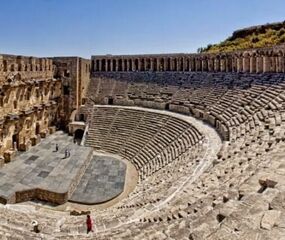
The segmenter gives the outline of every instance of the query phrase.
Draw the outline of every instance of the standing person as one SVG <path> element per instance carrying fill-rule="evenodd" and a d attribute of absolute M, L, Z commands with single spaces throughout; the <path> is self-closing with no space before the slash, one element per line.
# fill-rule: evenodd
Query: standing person
<path fill-rule="evenodd" d="M 57 142 L 55 148 L 56 152 L 58 152 L 59 148 L 59 144 L 58 146 Z"/>
<path fill-rule="evenodd" d="M 65 158 L 69 157 L 68 156 L 68 149 L 65 149 Z"/>
<path fill-rule="evenodd" d="M 93 233 L 93 222 L 90 216 L 91 215 L 87 215 L 86 223 L 87 229 L 87 235 L 91 230 Z"/>
<path fill-rule="evenodd" d="M 32 221 L 33 230 L 35 233 L 39 233 L 40 232 L 39 227 L 39 225 L 37 221 L 35 220 Z"/>

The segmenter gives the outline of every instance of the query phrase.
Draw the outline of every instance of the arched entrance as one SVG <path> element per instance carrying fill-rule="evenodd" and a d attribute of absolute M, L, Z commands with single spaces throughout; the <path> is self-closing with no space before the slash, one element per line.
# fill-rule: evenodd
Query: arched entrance
<path fill-rule="evenodd" d="M 80 144 L 82 140 L 84 134 L 84 130 L 80 129 L 77 129 L 74 133 L 74 142 L 77 142 L 75 143 Z"/>

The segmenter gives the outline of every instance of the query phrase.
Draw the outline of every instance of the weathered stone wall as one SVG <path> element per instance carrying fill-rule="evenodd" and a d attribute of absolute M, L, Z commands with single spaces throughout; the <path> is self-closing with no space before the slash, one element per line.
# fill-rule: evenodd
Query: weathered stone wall
<path fill-rule="evenodd" d="M 4 55 L 0 55 L 0 84 L 3 84 L 9 77 L 14 75 L 15 73 L 19 73 L 21 76 L 21 80 L 40 79 L 52 78 L 53 76 L 53 71 L 52 60 L 47 58 L 42 58 L 28 57 L 11 55 L 7 55 L 3 54 Z"/>
<path fill-rule="evenodd" d="M 105 72 L 136 71 L 172 71 L 187 72 L 191 71 L 206 72 L 245 72 L 254 73 L 277 72 L 285 72 L 285 45 L 281 45 L 270 48 L 252 49 L 244 51 L 231 52 L 227 53 L 211 54 L 204 53 L 200 54 L 166 54 L 144 55 L 121 55 L 115 56 L 111 55 L 99 56 L 92 56 L 92 72 Z"/>
<path fill-rule="evenodd" d="M 41 138 L 54 131 L 54 126 L 58 118 L 57 113 L 60 108 L 61 86 L 61 82 L 57 80 L 53 79 L 53 69 L 52 60 L 45 58 L 40 58 L 6 55 L 0 55 L 0 158 L 4 158 L 6 162 L 11 161 L 16 151 L 21 150 L 25 151 L 31 146 L 37 144 Z"/>
<path fill-rule="evenodd" d="M 90 79 L 90 75 L 91 61 L 89 60 L 77 57 L 56 57 L 52 59 L 55 66 L 55 74 L 54 72 L 56 78 L 61 79 L 63 86 L 63 92 L 62 90 L 64 105 L 63 109 L 61 113 L 61 118 L 63 121 L 62 125 L 66 126 L 70 120 L 70 117 L 73 111 L 78 109 L 82 104 L 85 98 L 85 92 Z"/>

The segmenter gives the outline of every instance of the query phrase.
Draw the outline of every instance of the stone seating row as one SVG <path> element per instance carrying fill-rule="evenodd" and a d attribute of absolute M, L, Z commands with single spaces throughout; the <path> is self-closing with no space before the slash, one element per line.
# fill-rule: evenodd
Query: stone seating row
<path fill-rule="evenodd" d="M 189 124 L 179 119 L 175 119 L 169 116 L 145 111 L 138 110 L 102 107 L 94 108 L 94 109 L 86 143 L 87 144 L 101 150 L 120 155 L 132 162 L 139 171 L 140 175 L 141 179 L 149 175 L 163 167 L 191 147 L 198 143 L 202 138 L 201 134 Z M 144 166 L 149 166 L 144 171 L 140 171 Z"/>

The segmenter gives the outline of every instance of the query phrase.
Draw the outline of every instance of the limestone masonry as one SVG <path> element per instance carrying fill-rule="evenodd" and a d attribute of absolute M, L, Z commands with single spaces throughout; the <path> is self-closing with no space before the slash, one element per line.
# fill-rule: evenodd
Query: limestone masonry
<path fill-rule="evenodd" d="M 214 54 L 168 54 L 146 55 L 121 55 L 115 56 L 111 55 L 99 56 L 92 56 L 92 68 L 93 72 L 103 71 L 107 72 L 112 71 L 112 72 L 123 71 L 180 71 L 219 72 L 247 72 L 254 73 L 277 72 L 285 72 L 284 65 L 284 45 L 276 46 L 276 47 L 235 52 Z"/>
<path fill-rule="evenodd" d="M 111 55 L 92 56 L 90 60 L 77 57 L 64 57 L 42 58 L 7 55 L 0 55 L 0 239 L 187 239 L 191 240 L 258 239 L 283 240 L 285 235 L 285 73 L 285 44 L 274 47 L 216 54 L 189 54 Z M 89 212 L 94 219 L 94 232 L 86 236 L 85 221 Z M 39 223 L 40 233 L 31 232 L 33 219 Z M 61 156 L 68 153 L 70 147 L 71 156 Z M 60 150 L 56 149 L 56 143 L 60 143 Z"/>

